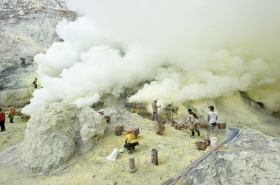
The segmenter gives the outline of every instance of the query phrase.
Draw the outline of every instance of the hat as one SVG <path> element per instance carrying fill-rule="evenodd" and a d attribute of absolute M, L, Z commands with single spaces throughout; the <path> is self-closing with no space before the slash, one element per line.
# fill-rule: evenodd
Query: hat
<path fill-rule="evenodd" d="M 131 130 L 127 130 L 126 133 L 127 134 L 131 133 Z"/>
<path fill-rule="evenodd" d="M 157 99 L 154 99 L 154 101 L 157 101 Z"/>
<path fill-rule="evenodd" d="M 190 109 L 188 109 L 188 111 L 193 111 Z"/>
<path fill-rule="evenodd" d="M 210 105 L 212 106 L 210 106 L 207 108 L 214 109 L 214 106 Z"/>

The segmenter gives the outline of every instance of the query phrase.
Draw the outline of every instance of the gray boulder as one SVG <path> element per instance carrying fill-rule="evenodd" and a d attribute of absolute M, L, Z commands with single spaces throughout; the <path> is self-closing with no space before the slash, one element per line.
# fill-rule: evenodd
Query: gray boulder
<path fill-rule="evenodd" d="M 31 170 L 36 173 L 50 173 L 59 168 L 63 168 L 73 156 L 86 152 L 92 149 L 97 139 L 103 136 L 107 124 L 103 116 L 96 112 L 91 108 L 87 107 L 80 110 L 73 104 L 60 103 L 44 104 L 32 114 L 27 126 L 23 143 L 18 147 L 19 155 L 18 164 L 21 164 L 21 168 L 25 170 Z"/>

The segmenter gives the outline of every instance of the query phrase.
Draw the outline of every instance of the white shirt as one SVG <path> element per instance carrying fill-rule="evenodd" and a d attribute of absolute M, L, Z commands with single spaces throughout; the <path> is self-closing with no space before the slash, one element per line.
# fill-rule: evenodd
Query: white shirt
<path fill-rule="evenodd" d="M 211 110 L 208 114 L 208 118 L 210 125 L 212 123 L 216 123 L 218 115 L 217 112 L 213 112 Z"/>
<path fill-rule="evenodd" d="M 186 121 L 186 122 L 190 121 L 192 123 L 196 123 L 197 121 L 197 119 L 191 114 L 190 113 Z"/>

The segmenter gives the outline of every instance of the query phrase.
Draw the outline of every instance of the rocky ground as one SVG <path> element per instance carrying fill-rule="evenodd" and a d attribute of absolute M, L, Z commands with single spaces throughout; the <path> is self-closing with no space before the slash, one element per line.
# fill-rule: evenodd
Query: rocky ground
<path fill-rule="evenodd" d="M 3 164 L 0 165 L 0 171 L 1 175 L 0 184 L 86 184 L 160 184 L 179 172 L 197 158 L 206 152 L 197 150 L 194 142 L 204 139 L 205 130 L 201 129 L 202 136 L 192 139 L 189 137 L 190 131 L 186 129 L 176 130 L 168 123 L 165 124 L 165 131 L 163 135 L 157 135 L 154 131 L 154 122 L 132 113 L 129 120 L 121 116 L 117 119 L 112 119 L 111 123 L 107 124 L 105 134 L 96 144 L 93 150 L 85 154 L 73 158 L 67 167 L 58 173 L 51 175 L 39 175 L 18 171 L 18 169 L 8 167 Z M 240 137 L 246 139 L 245 144 L 242 144 L 243 140 L 236 140 L 237 143 L 232 144 L 233 148 L 225 148 L 223 145 L 223 151 L 216 153 L 198 167 L 187 177 L 180 180 L 177 184 L 234 184 L 232 180 L 240 172 L 248 170 L 235 184 L 245 184 L 248 182 L 255 183 L 259 179 L 266 184 L 270 184 L 270 182 L 277 182 L 277 174 L 271 176 L 273 180 L 266 180 L 258 176 L 259 173 L 263 176 L 276 172 L 271 170 L 266 169 L 271 163 L 279 157 L 279 142 L 279 138 L 269 138 L 258 132 L 245 129 Z M 114 133 L 115 125 L 124 123 L 125 129 L 139 127 L 140 133 L 138 138 L 140 145 L 136 147 L 136 151 L 132 154 L 128 154 L 126 150 L 122 153 L 118 153 L 117 161 L 113 162 L 105 159 L 110 155 L 114 148 L 123 149 L 125 133 L 118 137 Z M 22 141 L 27 122 L 16 115 L 15 124 L 6 123 L 7 132 L 1 132 L 0 150 L 5 151 L 7 147 Z M 158 149 L 159 163 L 158 167 L 151 163 L 151 149 Z M 132 174 L 128 172 L 128 157 L 134 157 L 137 171 Z M 226 135 L 226 130 L 219 130 L 218 138 L 220 142 Z M 251 141 L 255 141 L 252 146 L 258 146 L 253 150 L 255 147 L 248 147 L 251 151 L 259 151 L 257 156 L 246 149 Z M 244 166 L 243 160 L 249 162 L 245 169 L 239 168 Z M 272 128 L 266 127 L 264 131 L 273 133 Z M 230 170 L 233 176 L 229 178 L 226 173 Z M 270 152 L 268 156 L 263 151 L 268 148 Z M 268 147 L 264 147 L 269 140 L 270 143 Z M 235 162 L 232 169 L 227 169 Z M 273 169 L 278 169 L 277 165 L 274 165 Z M 255 163 L 263 160 L 260 165 Z M 276 145 L 270 145 L 272 141 Z M 2 160 L 6 160 L 4 156 Z M 213 174 L 215 170 L 216 175 Z"/>
<path fill-rule="evenodd" d="M 117 123 L 109 123 L 104 137 L 100 139 L 93 150 L 86 154 L 81 156 L 75 157 L 72 162 L 73 164 L 61 172 L 55 175 L 45 176 L 37 176 L 34 174 L 28 174 L 9 168 L 2 164 L 0 166 L 1 178 L 0 180 L 1 184 L 159 184 L 178 172 L 205 152 L 197 150 L 194 142 L 204 139 L 204 130 L 202 130 L 202 136 L 192 139 L 189 137 L 190 131 L 186 129 L 180 130 L 176 130 L 169 123 L 165 124 L 166 128 L 164 135 L 156 135 L 153 129 L 154 125 L 152 121 L 143 118 L 137 115 L 133 114 L 138 120 L 137 123 L 131 123 L 133 127 L 138 126 L 140 131 L 139 138 L 138 138 L 140 145 L 136 147 L 136 151 L 132 154 L 128 154 L 126 150 L 122 153 L 119 153 L 116 162 L 106 160 L 116 146 L 119 149 L 123 148 L 125 133 L 118 137 L 114 133 L 114 127 Z M 26 127 L 26 122 L 17 117 L 14 124 L 6 123 L 7 132 L 1 132 L 1 150 L 18 142 L 22 141 L 24 134 L 24 130 Z M 157 167 L 150 162 L 151 156 L 151 149 L 158 149 L 159 163 Z M 137 171 L 131 175 L 128 171 L 128 157 L 134 157 Z M 225 130 L 220 130 L 219 139 L 225 138 Z"/>

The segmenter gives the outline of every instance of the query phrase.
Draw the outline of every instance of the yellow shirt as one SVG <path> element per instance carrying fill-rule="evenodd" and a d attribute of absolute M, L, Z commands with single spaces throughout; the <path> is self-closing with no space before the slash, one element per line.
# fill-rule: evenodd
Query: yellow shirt
<path fill-rule="evenodd" d="M 128 141 L 128 143 L 133 143 L 138 142 L 135 135 L 131 133 L 129 134 L 127 134 L 125 138 L 125 141 Z"/>

